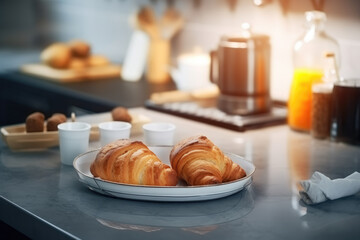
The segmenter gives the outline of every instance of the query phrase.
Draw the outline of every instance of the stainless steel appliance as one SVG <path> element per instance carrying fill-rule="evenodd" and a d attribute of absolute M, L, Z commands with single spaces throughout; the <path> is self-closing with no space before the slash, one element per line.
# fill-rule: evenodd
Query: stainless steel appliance
<path fill-rule="evenodd" d="M 220 41 L 217 50 L 211 52 L 211 68 L 210 72 L 211 80 L 218 85 L 220 92 L 217 104 L 218 108 L 223 111 L 230 114 L 244 115 L 269 112 L 271 107 L 270 90 L 270 47 L 269 38 L 267 35 L 251 33 L 250 28 L 248 24 L 243 24 L 242 32 L 238 35 L 230 36 L 223 36 Z"/>

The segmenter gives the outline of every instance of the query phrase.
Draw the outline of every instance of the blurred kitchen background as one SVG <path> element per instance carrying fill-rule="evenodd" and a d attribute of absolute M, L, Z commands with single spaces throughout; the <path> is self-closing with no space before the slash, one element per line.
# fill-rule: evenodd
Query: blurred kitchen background
<path fill-rule="evenodd" d="M 293 73 L 292 56 L 292 49 L 294 42 L 304 31 L 304 12 L 320 8 L 327 14 L 326 32 L 339 42 L 341 53 L 340 72 L 341 76 L 347 78 L 360 77 L 360 68 L 358 63 L 360 58 L 360 1 L 356 0 L 300 0 L 174 0 L 170 1 L 162 0 L 1 0 L 0 5 L 0 71 L 17 68 L 22 64 L 39 61 L 39 51 L 51 43 L 76 39 L 84 39 L 91 44 L 93 52 L 105 55 L 112 61 L 119 64 L 123 62 L 133 29 L 128 19 L 143 6 L 151 6 L 159 16 L 170 5 L 174 6 L 183 16 L 185 23 L 181 31 L 171 40 L 172 60 L 182 53 L 192 51 L 195 46 L 201 47 L 205 51 L 210 51 L 216 48 L 221 36 L 225 34 L 231 34 L 239 32 L 242 23 L 247 22 L 251 24 L 253 32 L 270 35 L 271 45 L 271 95 L 273 99 L 282 100 L 287 100 Z"/>

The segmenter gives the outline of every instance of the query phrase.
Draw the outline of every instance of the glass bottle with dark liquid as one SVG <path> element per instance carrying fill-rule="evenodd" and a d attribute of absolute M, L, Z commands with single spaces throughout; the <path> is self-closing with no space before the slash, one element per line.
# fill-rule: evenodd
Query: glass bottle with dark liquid
<path fill-rule="evenodd" d="M 334 85 L 332 97 L 332 106 L 331 129 L 331 137 L 333 140 L 347 142 L 347 143 L 356 144 L 360 145 L 360 79 L 350 79 L 337 82 Z"/>

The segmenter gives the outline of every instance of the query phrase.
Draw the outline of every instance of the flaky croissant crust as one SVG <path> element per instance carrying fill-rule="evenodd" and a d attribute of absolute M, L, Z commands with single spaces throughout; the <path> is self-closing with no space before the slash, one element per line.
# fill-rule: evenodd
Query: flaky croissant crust
<path fill-rule="evenodd" d="M 183 179 L 190 185 L 205 185 L 226 182 L 242 178 L 246 176 L 246 172 L 237 164 L 235 163 L 229 158 L 205 136 L 195 136 L 193 137 L 187 138 L 175 145 L 170 154 L 170 160 L 172 168 L 177 172 L 179 178 Z"/>
<path fill-rule="evenodd" d="M 144 185 L 175 186 L 178 181 L 176 172 L 169 166 L 163 163 L 146 145 L 139 141 L 131 141 L 127 139 L 121 139 L 123 140 L 118 140 L 107 145 L 102 148 L 97 155 L 95 160 L 91 165 L 90 170 L 94 177 L 99 177 L 102 179 L 122 183 Z"/>

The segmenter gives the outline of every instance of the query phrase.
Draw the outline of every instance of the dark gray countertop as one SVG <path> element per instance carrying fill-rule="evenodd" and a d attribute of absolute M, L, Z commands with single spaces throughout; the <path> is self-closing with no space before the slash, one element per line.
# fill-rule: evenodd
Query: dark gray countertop
<path fill-rule="evenodd" d="M 18 66 L 12 69 L 0 70 L 0 126 L 22 123 L 30 113 L 37 111 L 44 113 L 46 117 L 50 117 L 54 113 L 59 112 L 69 116 L 73 111 L 78 115 L 108 111 L 117 106 L 122 106 L 126 108 L 144 106 L 146 101 L 152 93 L 166 91 L 176 89 L 175 84 L 171 81 L 165 84 L 151 84 L 144 79 L 136 82 L 127 82 L 118 77 L 106 79 L 88 81 L 61 83 L 24 74 L 19 71 Z"/>
<path fill-rule="evenodd" d="M 71 167 L 61 165 L 58 147 L 43 151 L 11 152 L 1 140 L 0 165 L 0 219 L 24 234 L 34 239 L 224 239 L 350 239 L 360 235 L 360 194 L 312 206 L 305 205 L 299 198 L 296 184 L 299 179 L 309 178 L 314 171 L 320 171 L 331 178 L 345 177 L 355 171 L 360 171 L 360 147 L 325 140 L 321 141 L 311 138 L 308 134 L 291 131 L 286 125 L 264 128 L 241 133 L 141 108 L 132 109 L 132 111 L 146 115 L 153 121 L 168 121 L 177 125 L 176 142 L 190 135 L 205 134 L 223 150 L 243 156 L 254 163 L 257 168 L 253 178 L 253 182 L 247 189 L 225 198 L 203 202 L 169 203 L 139 201 L 108 197 L 94 192 L 79 182 L 75 170 Z M 142 140 L 142 134 L 134 134 L 131 138 Z M 92 142 L 90 148 L 96 148 L 99 142 Z"/>
<path fill-rule="evenodd" d="M 72 82 L 64 83 L 43 79 L 25 74 L 24 74 L 17 70 L 9 70 L 2 73 L 0 71 L 0 78 L 4 81 L 16 84 L 20 87 L 28 87 L 40 89 L 46 92 L 47 91 L 55 93 L 53 94 L 58 94 L 70 96 L 76 96 L 90 102 L 97 102 L 100 106 L 100 104 L 112 106 L 117 105 L 122 105 L 125 107 L 136 107 L 144 105 L 145 100 L 149 99 L 151 93 L 172 90 L 176 89 L 175 84 L 171 82 L 163 84 L 150 84 L 145 79 L 135 82 L 130 82 L 122 80 L 121 77 L 88 81 Z"/>

